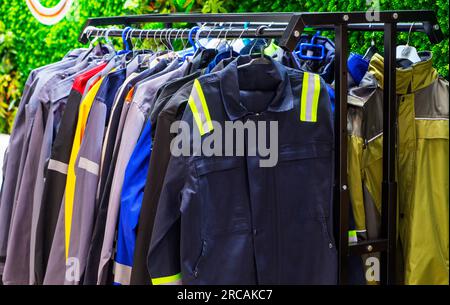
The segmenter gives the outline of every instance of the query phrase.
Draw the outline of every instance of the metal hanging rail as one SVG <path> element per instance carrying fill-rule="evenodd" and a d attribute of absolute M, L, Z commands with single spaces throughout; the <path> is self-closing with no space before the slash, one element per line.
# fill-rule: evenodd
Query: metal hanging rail
<path fill-rule="evenodd" d="M 199 38 L 213 37 L 218 38 L 281 38 L 284 34 L 286 28 L 288 24 L 270 24 L 257 22 L 252 24 L 236 23 L 223 23 L 223 26 L 216 23 L 204 23 L 205 29 L 199 33 Z M 186 29 L 134 29 L 127 34 L 127 38 L 152 39 L 164 38 L 165 39 L 189 39 L 189 31 Z M 79 42 L 87 43 L 90 38 L 99 36 L 118 37 L 122 37 L 123 29 L 109 28 L 100 28 L 89 26 L 84 29 L 84 32 Z M 384 31 L 384 24 L 354 24 L 347 26 L 350 31 L 375 31 L 379 32 Z M 397 25 L 397 31 L 402 32 L 407 32 L 410 30 L 416 32 L 425 32 L 423 24 L 404 23 Z M 324 25 L 319 27 L 309 28 L 312 30 L 319 30 L 321 31 L 330 30 L 334 31 L 334 26 Z M 236 28 L 236 25 L 241 26 L 241 28 Z M 246 28 L 243 26 L 249 26 Z"/>
<path fill-rule="evenodd" d="M 208 37 L 247 38 L 279 38 L 279 46 L 288 51 L 293 51 L 297 45 L 301 35 L 306 29 L 331 30 L 335 32 L 335 175 L 334 206 L 338 232 L 336 232 L 338 248 L 339 284 L 348 284 L 348 256 L 381 252 L 381 284 L 395 284 L 397 195 L 397 184 L 395 178 L 397 109 L 396 96 L 396 33 L 402 31 L 425 32 L 432 44 L 442 41 L 443 35 L 434 12 L 429 10 L 408 11 L 386 11 L 376 12 L 371 16 L 364 12 L 280 13 L 203 14 L 162 14 L 93 18 L 88 19 L 79 37 L 80 43 L 87 43 L 92 36 L 104 36 L 106 31 L 109 37 L 122 37 L 123 30 L 114 29 L 110 30 L 91 28 L 97 26 L 118 25 L 127 26 L 155 22 L 161 22 L 169 25 L 175 22 L 212 25 L 218 25 L 224 28 L 206 29 L 198 34 L 200 38 Z M 349 244 L 348 237 L 350 204 L 347 174 L 347 73 L 347 59 L 349 54 L 348 31 L 384 31 L 384 48 L 383 129 L 383 171 L 382 194 L 381 237 L 377 240 Z M 127 38 L 163 38 L 167 39 L 188 38 L 188 33 L 176 29 L 168 30 L 141 30 L 133 29 Z"/>
<path fill-rule="evenodd" d="M 98 26 L 118 25 L 129 26 L 148 23 L 162 23 L 169 24 L 179 22 L 195 24 L 198 23 L 217 24 L 222 23 L 226 26 L 229 23 L 242 26 L 246 24 L 264 25 L 271 25 L 270 28 L 279 28 L 284 30 L 283 40 L 280 46 L 292 51 L 296 46 L 295 42 L 300 38 L 295 36 L 296 31 L 301 32 L 306 28 L 312 27 L 319 30 L 334 30 L 334 25 L 343 23 L 347 24 L 349 30 L 354 31 L 384 31 L 383 24 L 389 15 L 397 23 L 397 31 L 408 31 L 412 25 L 405 22 L 423 22 L 423 24 L 413 24 L 413 31 L 425 31 L 433 44 L 443 40 L 443 35 L 440 30 L 434 11 L 386 11 L 382 12 L 378 12 L 379 16 L 375 16 L 379 20 L 372 20 L 368 23 L 366 12 L 336 13 L 325 12 L 321 13 L 239 13 L 217 14 L 150 14 L 142 15 L 89 18 L 84 25 L 79 37 L 79 41 L 84 44 L 88 42 L 86 28 Z M 138 37 L 134 32 L 131 37 Z M 278 32 L 276 36 L 271 38 L 278 38 Z M 348 18 L 346 21 L 342 18 Z M 396 20 L 393 16 L 397 16 Z"/>

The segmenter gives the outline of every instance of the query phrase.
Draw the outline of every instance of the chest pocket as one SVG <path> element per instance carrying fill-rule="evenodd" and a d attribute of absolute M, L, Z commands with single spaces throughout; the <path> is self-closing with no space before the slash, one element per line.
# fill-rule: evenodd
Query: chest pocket
<path fill-rule="evenodd" d="M 202 223 L 203 223 L 202 230 L 204 236 L 220 235 L 226 233 L 237 233 L 248 232 L 250 229 L 250 219 L 248 187 L 247 177 L 244 157 L 207 157 L 194 160 L 194 164 L 198 186 L 198 195 L 201 199 Z"/>
<path fill-rule="evenodd" d="M 277 203 L 279 207 L 281 215 L 290 215 L 287 217 L 299 220 L 302 219 L 315 219 L 328 218 L 330 215 L 330 206 L 332 198 L 332 178 L 333 174 L 332 159 L 332 150 L 330 144 L 309 144 L 294 147 L 280 147 L 279 159 L 276 169 L 276 181 Z"/>

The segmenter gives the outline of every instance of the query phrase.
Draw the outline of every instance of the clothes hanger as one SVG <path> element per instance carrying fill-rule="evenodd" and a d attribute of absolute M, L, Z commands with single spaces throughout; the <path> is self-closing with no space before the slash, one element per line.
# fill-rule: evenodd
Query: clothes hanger
<path fill-rule="evenodd" d="M 125 50 L 121 51 L 120 51 L 116 54 L 119 55 L 120 59 L 120 66 L 124 68 L 126 67 L 129 61 L 127 59 L 131 53 L 132 59 L 133 57 L 134 49 L 129 47 L 128 41 L 129 39 L 131 43 L 132 33 L 137 29 L 131 28 L 126 32 L 124 42 L 125 46 Z M 123 32 L 122 35 L 123 37 Z"/>
<path fill-rule="evenodd" d="M 232 46 L 229 42 L 227 38 L 228 33 L 232 30 L 233 23 L 231 21 L 227 29 L 225 29 L 225 32 L 223 40 L 224 45 L 226 49 L 226 51 L 230 51 L 230 58 L 233 54 L 233 50 Z M 220 42 L 219 45 L 220 47 Z"/>
<path fill-rule="evenodd" d="M 231 43 L 233 46 L 234 48 L 235 46 L 235 44 L 239 42 L 241 39 L 244 33 L 244 32 L 248 32 L 248 29 L 249 23 L 245 23 L 244 26 L 244 27 L 241 33 L 238 38 L 233 40 Z M 244 46 L 246 45 L 243 39 L 242 41 L 242 45 Z"/>
<path fill-rule="evenodd" d="M 200 28 L 199 26 L 195 26 L 191 28 L 188 35 L 188 40 L 192 47 L 193 47 L 194 51 L 194 54 L 197 50 L 197 47 L 195 42 L 192 36 L 194 36 L 192 35 L 198 32 L 196 31 L 200 30 Z"/>
<path fill-rule="evenodd" d="M 202 25 L 200 29 L 196 32 L 196 44 L 200 47 L 197 49 L 201 50 L 205 49 L 209 49 L 213 48 L 214 41 L 211 39 L 210 41 L 210 36 L 212 32 L 212 31 L 216 29 L 219 23 L 214 23 L 212 29 L 210 26 L 209 30 L 210 29 L 206 38 L 204 39 L 208 42 L 207 43 L 204 47 L 200 42 L 200 33 L 206 28 L 205 24 Z"/>
<path fill-rule="evenodd" d="M 226 31 L 224 36 L 225 44 L 230 53 L 230 57 L 233 57 L 233 47 L 230 41 L 227 40 L 227 36 L 228 34 L 232 29 L 232 23 L 230 23 L 230 25 L 227 31 Z"/>
<path fill-rule="evenodd" d="M 94 44 L 99 38 L 99 36 L 96 36 L 91 42 L 90 37 L 94 29 L 96 28 L 89 26 L 86 29 L 86 34 L 89 41 L 89 45 L 88 49 L 85 54 L 77 59 L 77 64 L 82 62 L 88 58 L 89 56 L 93 51 L 95 47 Z"/>
<path fill-rule="evenodd" d="M 188 39 L 183 39 L 183 37 L 186 31 L 190 32 L 190 30 L 185 28 L 183 29 L 182 29 L 180 38 L 182 45 L 182 50 L 179 51 L 180 54 L 183 54 L 182 60 L 186 60 L 187 56 L 186 56 L 188 52 L 187 53 L 187 49 Z"/>
<path fill-rule="evenodd" d="M 165 39 L 166 44 L 168 52 L 169 50 L 168 57 L 174 60 L 178 60 L 179 58 L 178 54 L 176 53 L 173 45 L 172 42 L 171 36 L 174 31 L 177 31 L 177 33 L 174 40 L 177 38 L 179 31 L 180 30 L 173 28 L 166 30 Z"/>
<path fill-rule="evenodd" d="M 369 60 L 373 57 L 374 54 L 379 53 L 379 52 L 375 44 L 375 32 L 372 32 L 371 37 L 371 44 L 370 46 L 365 53 L 363 57 L 364 59 Z M 373 27 L 372 26 L 372 24 L 369 24 L 369 28 Z"/>
<path fill-rule="evenodd" d="M 177 31 L 173 40 L 173 41 L 177 41 L 175 40 L 180 39 L 181 42 L 184 48 L 182 36 L 182 33 L 184 33 L 184 29 L 174 29 Z M 185 58 L 180 56 L 179 52 L 176 52 L 172 44 L 172 51 L 178 60 L 180 64 L 184 63 L 186 59 Z M 180 32 L 181 34 L 180 38 L 179 39 Z"/>
<path fill-rule="evenodd" d="M 142 46 L 141 37 L 142 33 L 142 29 L 136 41 L 132 50 L 127 54 L 123 57 L 125 58 L 129 57 L 128 61 L 127 59 L 125 65 L 127 66 L 133 61 L 137 58 L 138 55 L 142 53 L 140 49 L 139 51 L 138 45 L 138 41 L 139 43 L 140 41 Z M 130 40 L 134 31 L 136 31 L 139 29 L 132 29 L 130 32 Z M 129 56 L 129 55 L 131 54 L 131 56 Z"/>
<path fill-rule="evenodd" d="M 214 23 L 213 29 L 211 29 L 206 38 L 207 42 L 205 46 L 206 49 L 216 49 L 217 51 L 217 48 L 220 43 L 220 41 L 219 37 L 223 30 L 223 24 L 225 23 Z M 210 36 L 213 30 L 217 28 L 220 27 L 221 30 L 218 36 L 210 39 Z M 200 42 L 200 38 L 196 39 Z M 215 41 L 218 40 L 218 42 Z"/>
<path fill-rule="evenodd" d="M 420 62 L 421 60 L 420 56 L 419 56 L 416 48 L 412 46 L 409 45 L 410 38 L 413 26 L 414 26 L 414 22 L 413 22 L 410 27 L 408 34 L 408 36 L 406 45 L 401 45 L 397 46 L 396 51 L 396 58 L 397 60 L 402 59 L 406 59 L 414 63 Z"/>
<path fill-rule="evenodd" d="M 114 46 L 112 42 L 109 38 L 109 32 L 114 29 L 117 29 L 114 27 L 112 28 L 110 28 L 105 31 L 104 36 L 106 43 L 107 48 L 113 51 L 110 52 L 110 53 L 112 57 L 116 55 L 116 51 Z"/>
<path fill-rule="evenodd" d="M 264 45 L 262 45 L 260 49 L 260 53 L 258 56 L 251 59 L 250 62 L 237 66 L 238 71 L 239 70 L 248 67 L 255 64 L 263 64 L 261 65 L 271 64 L 272 62 L 271 58 L 267 56 L 264 54 L 264 50 L 268 45 L 266 40 L 264 40 Z M 261 32 L 264 28 L 268 27 L 264 25 L 265 26 L 261 26 L 256 30 L 256 34 L 257 33 Z M 254 45 L 253 45 L 250 51 L 250 56 L 252 56 L 252 51 L 256 44 Z"/>
<path fill-rule="evenodd" d="M 156 59 L 157 55 L 157 52 L 155 52 L 152 50 L 143 50 L 145 55 L 143 56 L 141 61 L 140 64 L 141 68 L 149 68 L 152 62 Z M 143 30 L 139 36 L 139 37 L 142 41 L 141 46 L 143 46 L 143 43 L 142 35 L 144 32 Z M 145 35 L 145 39 L 149 40 L 149 31 L 147 31 Z M 156 46 L 156 32 L 154 35 L 154 43 Z"/>
<path fill-rule="evenodd" d="M 217 43 L 215 45 L 214 49 L 218 50 L 219 46 L 220 46 L 221 42 L 220 36 L 224 30 L 224 28 L 221 28 L 219 33 L 217 37 Z"/>
<path fill-rule="evenodd" d="M 124 47 L 124 49 L 118 52 L 117 51 L 117 55 L 120 55 L 128 53 L 130 51 L 130 47 L 129 47 L 127 39 L 128 35 L 128 33 L 133 29 L 130 27 L 126 27 L 122 33 L 122 39 Z"/>
<path fill-rule="evenodd" d="M 163 41 L 162 39 L 163 35 L 166 31 L 166 29 L 162 29 L 160 30 L 156 30 L 154 36 L 155 45 L 157 46 L 157 50 L 155 54 L 156 55 L 152 62 L 150 64 L 150 68 L 152 68 L 157 65 L 157 64 L 161 59 L 168 58 L 166 50 L 164 48 L 165 46 L 167 49 L 167 46 Z M 156 37 L 158 32 L 160 32 L 159 39 L 159 45 L 156 41 Z M 160 49 L 160 46 L 164 46 L 163 47 L 163 49 Z"/>
<path fill-rule="evenodd" d="M 320 37 L 320 31 L 317 31 L 316 33 L 311 39 L 310 43 L 300 43 L 299 47 L 299 51 L 298 51 L 294 53 L 301 59 L 306 60 L 315 60 L 319 61 L 324 59 L 325 57 L 325 48 L 323 45 L 315 43 L 316 38 Z M 314 55 L 314 53 L 317 53 L 318 51 L 320 55 Z"/>

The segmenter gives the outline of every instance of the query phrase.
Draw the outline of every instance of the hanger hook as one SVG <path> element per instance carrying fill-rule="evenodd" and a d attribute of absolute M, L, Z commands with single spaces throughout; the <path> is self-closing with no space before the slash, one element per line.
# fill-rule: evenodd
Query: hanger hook
<path fill-rule="evenodd" d="M 111 40 L 109 39 L 109 35 L 110 31 L 116 29 L 115 27 L 111 27 L 113 28 L 108 28 L 105 33 L 105 40 L 108 44 L 112 44 Z"/>
<path fill-rule="evenodd" d="M 374 46 L 375 44 L 374 37 L 375 39 L 375 31 L 372 31 L 371 36 L 371 46 Z M 372 23 L 369 24 L 369 29 L 372 29 Z"/>
<path fill-rule="evenodd" d="M 168 40 L 168 36 L 170 35 L 168 35 L 171 29 L 165 29 L 164 36 L 164 40 L 165 38 L 164 42 L 165 44 L 167 43 L 166 47 L 167 47 L 168 50 L 170 50 L 170 41 Z"/>
<path fill-rule="evenodd" d="M 248 32 L 248 27 L 244 27 L 244 28 L 238 38 L 238 40 L 241 39 L 242 35 L 243 37 L 244 32 Z"/>
<path fill-rule="evenodd" d="M 174 51 L 174 47 L 172 43 L 171 37 L 173 32 L 178 30 L 174 28 L 173 28 L 169 30 L 168 33 L 168 43 L 170 44 L 171 50 L 172 51 Z M 177 36 L 176 34 L 174 41 L 175 39 L 176 41 Z"/>
<path fill-rule="evenodd" d="M 168 34 L 170 29 L 164 29 L 164 38 L 163 42 L 166 47 L 167 50 L 171 50 L 170 49 L 168 38 Z"/>
<path fill-rule="evenodd" d="M 125 40 L 126 40 L 130 39 L 132 31 L 135 29 L 131 28 L 129 28 L 131 29 L 127 31 L 125 36 Z"/>
<path fill-rule="evenodd" d="M 410 36 L 411 36 L 412 30 L 415 24 L 415 22 L 412 22 L 412 23 L 409 30 L 408 34 L 407 41 L 406 45 L 409 46 Z"/>
<path fill-rule="evenodd" d="M 138 36 L 137 41 L 139 41 L 140 45 L 140 48 L 143 44 L 142 39 L 143 30 L 141 29 L 140 28 L 140 32 Z M 135 48 L 136 50 L 137 48 L 137 42 Z"/>
<path fill-rule="evenodd" d="M 186 50 L 187 46 L 188 40 L 184 39 L 183 38 L 185 32 L 190 30 L 188 29 L 186 29 L 186 28 L 182 30 L 181 37 L 182 44 L 183 46 L 183 50 Z"/>
<path fill-rule="evenodd" d="M 132 41 L 133 32 L 134 32 L 138 30 L 137 28 L 133 28 L 130 32 L 129 34 L 131 35 L 129 36 L 131 43 Z M 131 51 L 132 51 L 134 57 L 135 52 L 136 54 L 136 49 L 134 46 Z"/>
<path fill-rule="evenodd" d="M 182 29 L 174 29 L 177 31 L 175 35 L 174 40 L 175 42 L 177 40 L 180 33 Z"/>
<path fill-rule="evenodd" d="M 89 26 L 85 28 L 85 34 L 87 39 L 89 43 L 90 46 L 91 43 L 91 37 L 93 30 L 93 28 L 95 27 Z"/>
<path fill-rule="evenodd" d="M 230 22 L 229 26 L 225 33 L 224 37 L 225 41 L 227 41 L 227 37 L 228 33 L 232 30 L 232 22 Z"/>
<path fill-rule="evenodd" d="M 200 34 L 203 30 L 207 28 L 206 25 L 206 23 L 205 23 L 197 30 L 196 35 L 196 42 L 200 45 L 199 41 L 200 39 Z M 206 37 L 207 41 L 208 40 L 211 34 L 212 30 L 214 30 L 216 26 L 217 23 L 215 22 L 212 27 L 213 28 L 209 27 L 209 31 L 207 36 Z"/>
<path fill-rule="evenodd" d="M 174 40 L 175 40 L 179 39 L 181 42 L 183 47 L 182 31 L 183 33 L 184 29 L 180 28 L 177 32 Z"/>
<path fill-rule="evenodd" d="M 268 27 L 266 25 L 262 25 L 258 27 L 255 31 L 256 37 L 260 36 L 262 31 L 266 28 Z M 249 54 L 251 55 L 255 46 L 256 46 L 256 41 L 255 43 L 250 49 L 250 50 Z M 265 40 L 264 41 L 264 46 L 261 46 L 261 52 L 262 54 L 263 47 L 268 45 L 267 44 Z"/>
<path fill-rule="evenodd" d="M 160 36 L 159 37 L 160 43 L 163 44 L 166 49 L 167 49 L 167 45 L 163 42 L 162 38 L 164 33 L 165 33 L 166 29 L 162 29 L 161 32 Z"/>
<path fill-rule="evenodd" d="M 196 44 L 200 45 L 199 46 L 199 47 L 203 47 L 200 43 L 200 34 L 204 29 L 206 27 L 205 25 L 206 23 L 202 24 L 196 31 L 195 43 L 193 44 L 195 45 L 194 48 L 195 52 L 197 49 Z M 209 38 L 209 35 L 208 34 L 207 39 Z"/>
<path fill-rule="evenodd" d="M 158 53 L 159 49 L 159 45 L 156 40 L 156 36 L 157 36 L 158 29 L 153 30 L 155 31 L 153 37 L 154 43 L 156 47 L 156 50 Z"/>
<path fill-rule="evenodd" d="M 130 34 L 129 38 L 131 43 L 131 47 L 133 45 L 132 42 L 133 31 L 134 32 L 135 32 L 139 29 L 135 28 L 132 28 L 132 29 L 129 34 Z"/>
<path fill-rule="evenodd" d="M 166 45 L 168 51 L 172 50 L 171 49 L 171 43 L 169 39 L 167 38 L 170 38 L 169 32 L 170 33 L 172 29 L 165 29 L 165 33 L 164 37 L 165 41 L 164 42 Z"/>
<path fill-rule="evenodd" d="M 221 41 L 220 40 L 220 36 L 222 33 L 224 29 L 225 28 L 221 28 L 219 33 L 217 37 L 218 41 L 218 42 L 215 48 L 217 49 L 219 46 Z"/>

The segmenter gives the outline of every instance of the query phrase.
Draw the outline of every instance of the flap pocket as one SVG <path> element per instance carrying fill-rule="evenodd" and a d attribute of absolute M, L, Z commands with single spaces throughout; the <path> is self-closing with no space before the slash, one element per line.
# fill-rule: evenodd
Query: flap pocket
<path fill-rule="evenodd" d="M 297 160 L 319 158 L 325 158 L 329 157 L 332 149 L 331 144 L 327 143 L 314 143 L 313 144 L 293 145 L 285 146 L 280 147 L 279 162 L 285 162 Z"/>
<path fill-rule="evenodd" d="M 220 171 L 224 171 L 233 169 L 241 167 L 244 167 L 245 163 L 244 157 L 208 157 L 194 160 L 194 163 L 197 176 L 207 175 L 207 174 Z"/>

